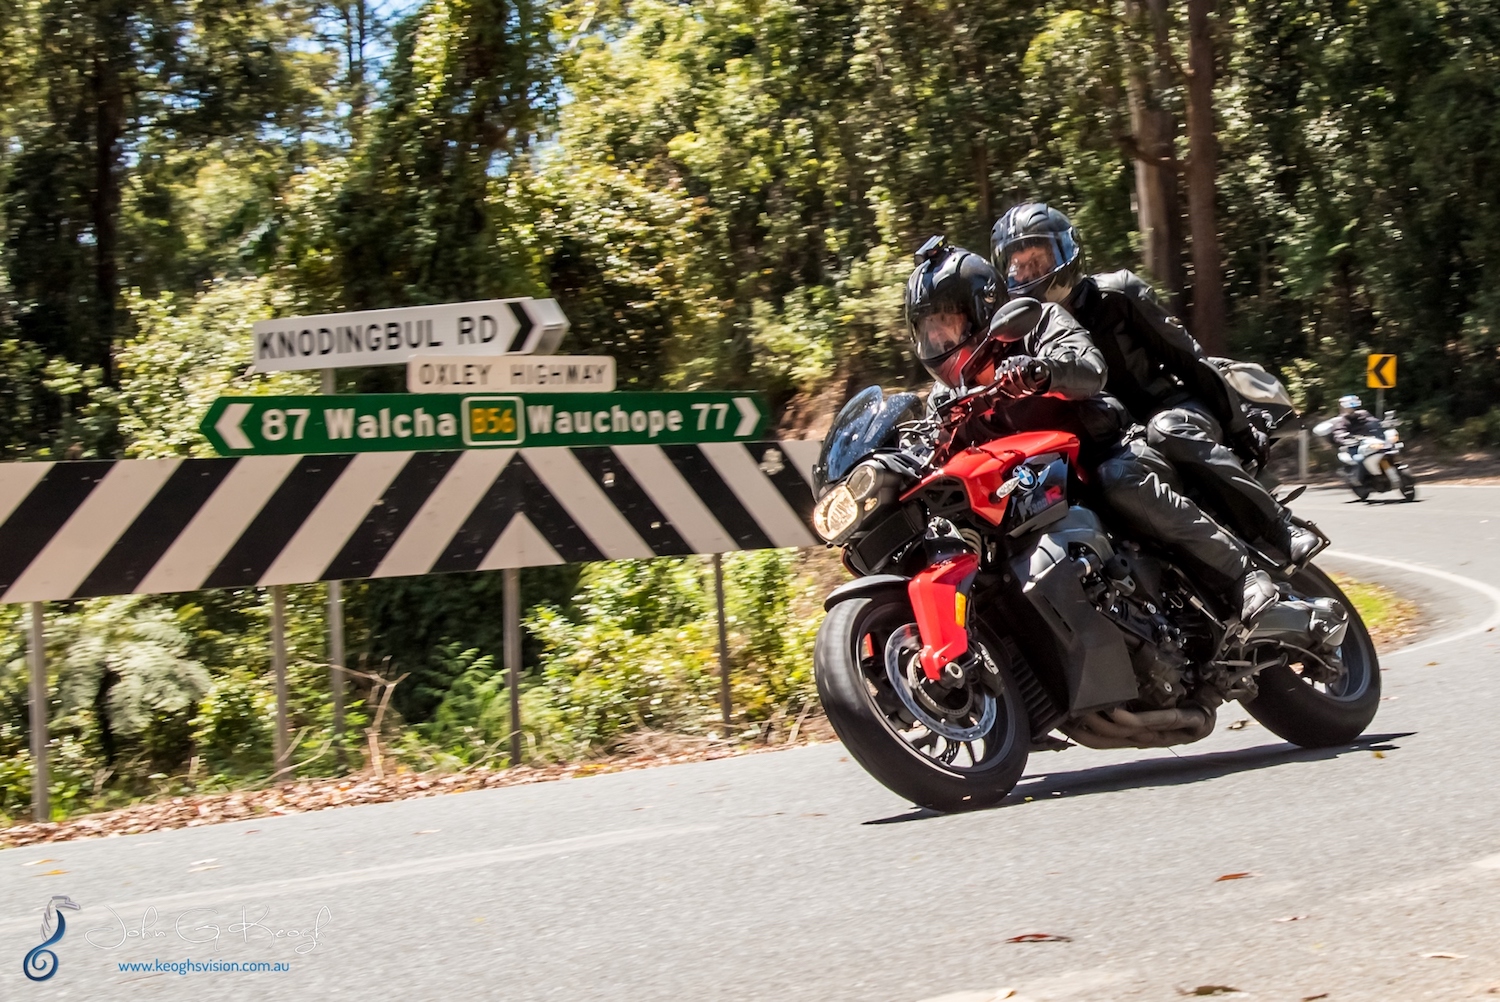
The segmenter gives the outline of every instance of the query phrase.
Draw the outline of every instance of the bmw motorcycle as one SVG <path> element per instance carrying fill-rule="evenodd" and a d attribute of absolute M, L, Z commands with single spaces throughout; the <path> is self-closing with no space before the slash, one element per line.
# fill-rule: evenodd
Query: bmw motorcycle
<path fill-rule="evenodd" d="M 871 386 L 848 401 L 827 435 L 816 469 L 814 527 L 857 577 L 829 594 L 814 653 L 817 689 L 834 730 L 855 759 L 884 786 L 923 807 L 950 813 L 993 806 L 1013 790 L 1033 750 L 1170 746 L 1197 741 L 1213 732 L 1218 706 L 1234 699 L 1273 733 L 1302 747 L 1325 747 L 1351 742 L 1371 723 L 1380 702 L 1380 674 L 1374 645 L 1353 606 L 1326 574 L 1310 564 L 1287 568 L 1259 551 L 1253 558 L 1277 580 L 1283 599 L 1248 629 L 1215 593 L 1200 587 L 1165 553 L 1114 528 L 1077 462 L 1080 442 L 1070 434 L 1041 428 L 967 445 L 954 433 L 977 406 L 1004 408 L 1008 403 L 970 392 L 930 417 L 913 393 L 892 394 Z"/>
<path fill-rule="evenodd" d="M 1367 501 L 1372 493 L 1399 491 L 1404 501 L 1415 501 L 1416 481 L 1400 458 L 1404 447 L 1399 435 L 1399 425 L 1394 412 L 1388 410 L 1381 422 L 1384 434 L 1381 438 L 1367 437 L 1353 450 L 1335 446 L 1342 478 L 1360 501 Z M 1318 437 L 1330 440 L 1334 418 L 1313 426 L 1312 433 Z"/>

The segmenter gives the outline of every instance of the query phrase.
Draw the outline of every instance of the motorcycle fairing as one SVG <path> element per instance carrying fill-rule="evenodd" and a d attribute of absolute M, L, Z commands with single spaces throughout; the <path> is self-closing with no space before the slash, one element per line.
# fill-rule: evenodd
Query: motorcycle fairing
<path fill-rule="evenodd" d="M 945 665 L 967 652 L 969 645 L 967 621 L 968 596 L 979 567 L 978 555 L 966 552 L 940 561 L 922 570 L 908 583 L 908 592 L 923 645 L 920 655 L 921 667 L 929 680 L 937 681 Z"/>
<path fill-rule="evenodd" d="M 939 480 L 956 480 L 964 485 L 970 510 L 998 527 L 1004 520 L 1010 494 L 1001 490 L 1017 466 L 1032 458 L 1049 454 L 1062 455 L 1070 464 L 1076 463 L 1080 445 L 1076 436 L 1062 432 L 1044 431 L 1008 435 L 987 443 L 972 446 L 958 453 L 902 495 L 903 502 L 912 498 Z"/>
<path fill-rule="evenodd" d="M 1065 683 L 1069 711 L 1074 714 L 1120 704 L 1136 697 L 1138 688 L 1127 647 L 1118 628 L 1103 616 L 1085 594 L 1081 582 L 1082 570 L 1069 549 L 1078 545 L 1092 550 L 1102 562 L 1108 562 L 1115 554 L 1095 513 L 1075 505 L 1037 537 L 1033 545 L 1012 559 L 1010 566 L 1030 607 L 1034 609 L 1052 641 L 1053 665 L 1060 668 Z"/>

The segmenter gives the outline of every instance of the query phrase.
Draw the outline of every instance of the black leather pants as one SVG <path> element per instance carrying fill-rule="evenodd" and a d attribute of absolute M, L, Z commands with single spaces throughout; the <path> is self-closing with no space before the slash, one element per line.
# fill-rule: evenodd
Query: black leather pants
<path fill-rule="evenodd" d="M 1097 484 L 1107 505 L 1132 532 L 1163 545 L 1204 577 L 1204 582 L 1227 590 L 1246 573 L 1248 562 L 1244 544 L 1182 493 L 1172 466 L 1163 455 L 1150 448 L 1141 435 L 1135 436 L 1096 466 Z"/>
<path fill-rule="evenodd" d="M 1233 452 L 1226 446 L 1223 431 L 1217 419 L 1190 402 L 1154 413 L 1146 425 L 1146 443 L 1179 471 L 1181 476 L 1197 490 L 1211 509 L 1246 540 L 1263 540 L 1285 552 L 1289 544 L 1287 524 L 1282 520 L 1282 509 L 1266 490 L 1247 472 Z"/>

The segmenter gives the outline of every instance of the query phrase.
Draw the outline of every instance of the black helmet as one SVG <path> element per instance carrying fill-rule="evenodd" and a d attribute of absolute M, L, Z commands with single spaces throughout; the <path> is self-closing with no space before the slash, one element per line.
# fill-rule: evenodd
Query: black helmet
<path fill-rule="evenodd" d="M 915 254 L 918 265 L 907 282 L 904 301 L 907 326 L 918 359 L 935 378 L 949 386 L 957 386 L 961 368 L 988 335 L 988 326 L 1000 300 L 999 278 L 994 268 L 980 256 L 950 244 L 941 236 L 931 237 Z"/>
<path fill-rule="evenodd" d="M 1009 295 L 1045 299 L 1050 290 L 1068 290 L 1079 281 L 1082 270 L 1082 257 L 1078 233 L 1066 215 L 1041 203 L 1026 203 L 1009 209 L 993 227 L 991 237 L 991 262 L 1004 279 Z M 1030 249 L 1038 249 L 1046 253 L 1025 253 Z"/>

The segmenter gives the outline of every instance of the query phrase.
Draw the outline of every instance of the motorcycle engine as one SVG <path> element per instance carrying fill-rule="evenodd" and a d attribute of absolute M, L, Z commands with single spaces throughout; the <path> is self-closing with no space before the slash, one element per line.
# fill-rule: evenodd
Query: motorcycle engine
<path fill-rule="evenodd" d="M 1162 612 L 1160 596 L 1148 594 L 1159 577 L 1137 559 L 1131 560 L 1118 556 L 1107 562 L 1101 560 L 1092 550 L 1079 546 L 1073 556 L 1080 569 L 1085 593 L 1098 610 L 1120 628 L 1137 678 L 1139 709 L 1167 709 L 1175 706 L 1188 693 L 1183 677 L 1191 661 L 1184 653 L 1182 631 Z M 1138 568 L 1147 572 L 1139 576 L 1131 572 Z"/>

